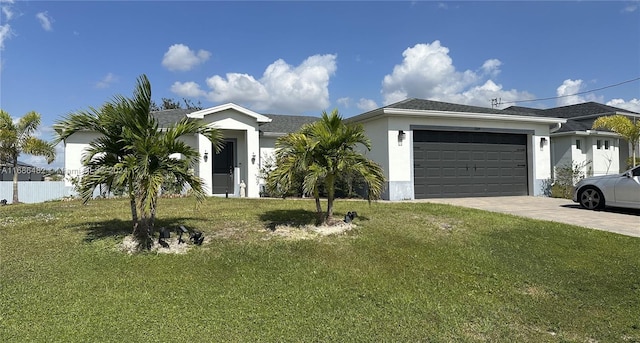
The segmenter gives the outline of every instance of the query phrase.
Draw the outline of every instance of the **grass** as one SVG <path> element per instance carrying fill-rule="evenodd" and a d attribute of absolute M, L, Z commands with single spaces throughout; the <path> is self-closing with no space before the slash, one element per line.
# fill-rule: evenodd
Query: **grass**
<path fill-rule="evenodd" d="M 129 255 L 117 251 L 116 246 L 130 230 L 128 203 L 124 200 L 96 200 L 85 206 L 77 201 L 0 207 L 0 342 L 251 342 L 268 341 L 325 342 L 397 341 L 454 342 L 640 342 L 640 239 L 572 226 L 450 206 L 421 203 L 368 203 L 357 201 L 337 201 L 336 214 L 358 211 L 357 228 L 343 235 L 323 237 L 312 240 L 285 240 L 270 233 L 276 224 L 305 225 L 315 221 L 313 202 L 304 200 L 228 199 L 210 198 L 197 207 L 192 199 L 162 199 L 159 206 L 159 226 L 181 224 L 204 231 L 213 241 L 184 255 L 145 254 Z"/>

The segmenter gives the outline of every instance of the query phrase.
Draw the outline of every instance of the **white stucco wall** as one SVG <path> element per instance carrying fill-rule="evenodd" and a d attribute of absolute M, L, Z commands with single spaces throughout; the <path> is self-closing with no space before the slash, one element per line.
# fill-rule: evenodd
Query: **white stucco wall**
<path fill-rule="evenodd" d="M 221 130 L 225 139 L 230 139 L 236 141 L 235 150 L 236 167 L 238 168 L 238 172 L 235 178 L 234 195 L 239 196 L 239 185 L 242 180 L 246 185 L 246 197 L 259 197 L 259 182 L 258 178 L 259 168 L 260 140 L 258 126 L 256 119 L 232 109 L 222 111 L 209 114 L 204 116 L 203 121 Z M 210 142 L 202 136 L 200 136 L 198 145 L 202 155 L 205 151 L 209 151 L 209 158 L 207 162 L 201 161 L 199 168 L 200 177 L 204 180 L 207 187 L 207 194 L 211 195 L 212 183 L 212 150 Z M 250 161 L 255 154 L 255 162 Z"/>
<path fill-rule="evenodd" d="M 590 151 L 588 157 L 592 161 L 588 169 L 590 170 L 589 176 L 590 175 L 598 176 L 596 175 L 616 174 L 619 170 L 619 139 L 612 137 L 595 135 L 593 136 L 589 136 L 589 147 Z M 608 149 L 604 148 L 608 141 Z M 600 148 L 598 148 L 598 141 L 600 141 Z"/>
<path fill-rule="evenodd" d="M 488 129 L 528 131 L 534 132 L 528 136 L 529 195 L 543 195 L 542 185 L 545 180 L 551 177 L 551 150 L 549 142 L 549 124 L 517 121 L 458 119 L 394 115 L 386 117 L 379 117 L 362 123 L 369 137 L 372 141 L 372 151 L 368 156 L 383 166 L 388 182 L 389 189 L 385 195 L 385 199 L 394 200 L 414 199 L 413 160 L 413 134 L 412 127 L 426 127 L 430 129 L 458 127 L 477 130 Z M 406 135 L 401 146 L 398 142 L 398 134 L 401 129 Z M 540 141 L 543 137 L 548 143 L 540 147 Z"/>
<path fill-rule="evenodd" d="M 79 132 L 73 134 L 65 140 L 65 168 L 64 172 L 65 176 L 65 186 L 71 187 L 72 185 L 71 179 L 82 176 L 83 167 L 82 164 L 82 159 L 86 149 L 89 147 L 89 143 L 99 137 L 99 134 L 92 132 Z"/>

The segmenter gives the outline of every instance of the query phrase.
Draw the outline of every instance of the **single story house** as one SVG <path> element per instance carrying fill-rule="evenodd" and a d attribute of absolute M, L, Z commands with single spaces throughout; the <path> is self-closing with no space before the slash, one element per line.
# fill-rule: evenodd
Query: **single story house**
<path fill-rule="evenodd" d="M 618 138 L 610 132 L 587 132 L 590 123 L 582 122 L 580 116 L 570 117 L 557 109 L 541 110 L 523 108 L 497 109 L 418 99 L 408 99 L 345 119 L 349 123 L 362 124 L 372 142 L 372 149 L 365 154 L 383 167 L 387 181 L 382 199 L 393 200 L 451 197 L 526 195 L 543 195 L 545 181 L 551 178 L 553 166 L 566 158 L 559 148 L 566 132 L 584 139 L 594 137 L 594 141 L 583 141 L 584 152 L 588 154 L 588 144 L 597 150 L 599 136 L 602 151 L 606 151 L 605 144 L 613 154 L 617 162 L 627 150 L 620 149 Z M 267 114 L 261 114 L 233 103 L 229 103 L 197 111 L 179 109 L 154 112 L 162 128 L 186 116 L 203 120 L 221 130 L 224 137 L 224 150 L 216 155 L 209 140 L 199 135 L 183 138 L 200 152 L 201 158 L 195 172 L 204 180 L 207 195 L 240 196 L 240 184 L 244 181 L 247 197 L 259 197 L 261 189 L 260 169 L 274 152 L 276 138 L 297 131 L 302 125 L 316 121 L 318 117 Z M 78 132 L 65 141 L 65 167 L 67 185 L 71 187 L 70 178 L 80 175 L 82 169 L 81 157 L 84 150 L 98 134 L 90 132 Z M 620 166 L 616 164 L 611 169 L 619 170 Z M 569 138 L 573 145 L 576 139 Z"/>
<path fill-rule="evenodd" d="M 602 129 L 592 129 L 593 123 L 598 117 L 616 115 L 622 115 L 636 121 L 640 119 L 639 113 L 594 102 L 587 102 L 578 104 L 547 109 L 537 109 L 514 106 L 505 109 L 513 111 L 532 113 L 547 117 L 564 118 L 568 121 L 560 127 L 560 129 L 551 133 L 551 157 L 552 165 L 557 167 L 574 164 L 584 166 L 584 170 L 586 176 L 601 175 L 624 172 L 627 168 L 626 159 L 631 156 L 631 145 L 614 132 Z M 640 147 L 636 147 L 636 151 L 640 153 Z"/>

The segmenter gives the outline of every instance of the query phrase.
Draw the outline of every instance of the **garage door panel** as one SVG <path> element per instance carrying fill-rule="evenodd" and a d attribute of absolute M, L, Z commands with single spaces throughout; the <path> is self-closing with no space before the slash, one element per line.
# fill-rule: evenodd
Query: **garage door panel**
<path fill-rule="evenodd" d="M 509 195 L 528 195 L 527 171 L 526 135 L 467 132 L 414 131 L 414 188 L 416 198 L 443 197 L 486 196 Z"/>

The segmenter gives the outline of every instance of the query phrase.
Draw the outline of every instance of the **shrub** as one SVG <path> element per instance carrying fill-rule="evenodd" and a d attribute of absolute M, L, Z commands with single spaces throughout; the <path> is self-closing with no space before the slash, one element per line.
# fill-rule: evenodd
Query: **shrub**
<path fill-rule="evenodd" d="M 550 191 L 550 197 L 571 199 L 573 192 L 574 185 L 581 180 L 585 178 L 586 174 L 584 168 L 592 162 L 590 161 L 586 161 L 579 163 L 572 161 L 571 163 L 567 163 L 554 168 L 554 177 Z"/>

